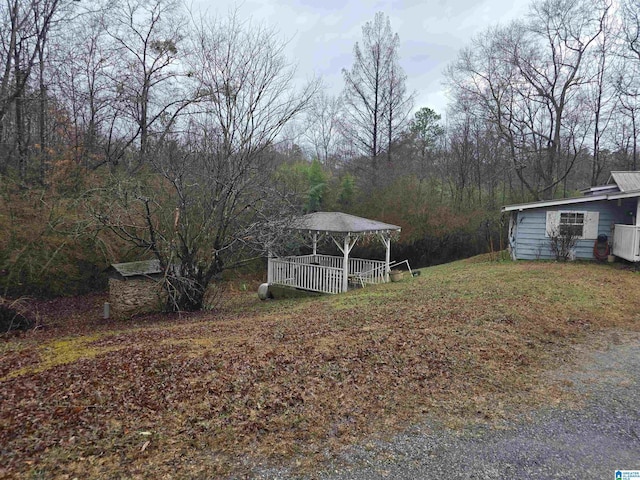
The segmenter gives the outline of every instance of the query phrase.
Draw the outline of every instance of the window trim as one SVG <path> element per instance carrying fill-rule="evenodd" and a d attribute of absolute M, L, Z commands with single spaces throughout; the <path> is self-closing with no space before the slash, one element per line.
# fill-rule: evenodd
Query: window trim
<path fill-rule="evenodd" d="M 563 214 L 580 214 L 584 215 L 582 235 L 578 236 L 578 240 L 593 240 L 598 237 L 599 229 L 600 212 L 593 210 L 577 210 L 560 209 L 556 210 L 545 210 L 545 237 L 549 238 L 552 231 L 559 228 L 561 216 Z"/>

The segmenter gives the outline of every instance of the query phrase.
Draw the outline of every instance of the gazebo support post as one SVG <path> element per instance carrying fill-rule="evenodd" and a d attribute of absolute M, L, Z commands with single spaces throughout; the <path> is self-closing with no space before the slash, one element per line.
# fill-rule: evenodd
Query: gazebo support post
<path fill-rule="evenodd" d="M 350 233 L 344 236 L 344 241 L 342 247 L 334 238 L 333 240 L 336 245 L 343 254 L 343 269 L 342 288 L 342 292 L 347 292 L 348 290 L 349 259 L 350 252 L 355 245 L 358 239 L 358 235 L 352 240 Z"/>
<path fill-rule="evenodd" d="M 318 236 L 317 232 L 314 232 L 312 236 L 313 253 L 314 257 L 317 255 L 317 244 Z M 315 262 L 315 257 L 314 260 Z"/>
<path fill-rule="evenodd" d="M 274 256 L 271 250 L 269 250 L 268 253 L 267 275 L 267 283 L 271 284 L 273 281 L 272 264 L 272 260 Z"/>
<path fill-rule="evenodd" d="M 342 292 L 348 292 L 348 284 L 349 262 L 349 255 L 351 248 L 350 236 L 346 235 L 344 239 L 344 243 L 343 256 L 344 256 L 343 263 L 343 273 Z"/>
<path fill-rule="evenodd" d="M 386 249 L 385 260 L 385 282 L 389 282 L 390 262 L 390 242 L 391 244 L 390 236 L 384 234 L 380 234 L 380 239 L 384 245 Z"/>

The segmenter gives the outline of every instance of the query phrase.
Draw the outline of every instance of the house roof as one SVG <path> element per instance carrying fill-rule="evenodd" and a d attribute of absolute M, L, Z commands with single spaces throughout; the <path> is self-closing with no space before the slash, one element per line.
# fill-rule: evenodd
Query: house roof
<path fill-rule="evenodd" d="M 112 264 L 111 267 L 123 277 L 127 277 L 151 275 L 162 273 L 159 260 L 154 259 L 152 260 L 148 260 L 124 263 Z"/>
<path fill-rule="evenodd" d="M 292 223 L 291 228 L 298 230 L 304 230 L 314 232 L 341 233 L 349 234 L 350 233 L 387 233 L 393 231 L 400 231 L 402 227 L 377 221 L 339 212 L 315 212 L 301 217 Z"/>
<path fill-rule="evenodd" d="M 617 185 L 621 192 L 628 192 L 640 190 L 640 171 L 612 171 L 610 176 L 609 183 L 613 182 Z"/>
<path fill-rule="evenodd" d="M 614 200 L 628 198 L 640 197 L 640 171 L 617 171 L 611 173 L 608 184 L 604 186 L 597 186 L 582 190 L 585 196 L 552 200 L 525 203 L 503 206 L 501 212 L 520 211 L 530 209 L 576 204 L 583 203 L 606 200 Z M 612 181 L 616 185 L 611 185 Z"/>
<path fill-rule="evenodd" d="M 502 212 L 507 212 L 516 210 L 520 211 L 528 209 L 543 208 L 553 206 L 567 205 L 591 202 L 599 200 L 607 200 L 608 195 L 591 195 L 591 196 L 568 198 L 555 200 L 541 201 L 510 205 L 502 207 Z"/>

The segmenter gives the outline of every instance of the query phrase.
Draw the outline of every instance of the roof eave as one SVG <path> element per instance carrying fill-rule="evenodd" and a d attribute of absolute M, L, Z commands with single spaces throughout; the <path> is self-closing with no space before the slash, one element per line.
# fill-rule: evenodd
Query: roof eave
<path fill-rule="evenodd" d="M 294 230 L 302 231 L 306 231 L 309 233 L 332 234 L 351 235 L 349 236 L 362 235 L 389 234 L 395 232 L 401 232 L 401 227 L 396 228 L 388 229 L 362 230 L 356 231 L 334 230 L 324 229 L 302 228 L 294 228 Z"/>
<path fill-rule="evenodd" d="M 633 191 L 621 192 L 617 192 L 612 194 L 608 194 L 607 196 L 609 200 L 622 199 L 629 198 L 640 197 L 640 190 L 635 190 Z"/>
<path fill-rule="evenodd" d="M 500 210 L 504 213 L 512 211 L 520 211 L 530 209 L 541 208 L 553 206 L 565 205 L 591 202 L 601 200 L 607 200 L 607 195 L 596 195 L 598 196 L 593 196 L 569 198 L 564 199 L 533 202 L 505 206 Z"/>
<path fill-rule="evenodd" d="M 611 200 L 640 197 L 640 190 L 634 190 L 636 191 L 624 192 L 618 192 L 610 194 L 604 194 L 591 196 L 570 198 L 564 199 L 535 202 L 520 204 L 510 205 L 502 207 L 501 212 L 520 211 L 531 209 L 574 204 L 594 202 L 594 201 Z"/>

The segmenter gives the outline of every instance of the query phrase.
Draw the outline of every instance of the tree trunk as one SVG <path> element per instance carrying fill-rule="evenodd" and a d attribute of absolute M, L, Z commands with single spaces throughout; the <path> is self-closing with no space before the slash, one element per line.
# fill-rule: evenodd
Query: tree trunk
<path fill-rule="evenodd" d="M 45 66 L 43 46 L 46 38 L 43 33 L 42 43 L 38 48 L 39 70 L 39 120 L 38 124 L 39 128 L 39 151 L 40 155 L 39 176 L 39 181 L 43 186 L 45 182 L 45 177 L 48 160 L 48 148 L 46 124 L 47 112 L 47 92 L 44 79 L 44 70 Z"/>

